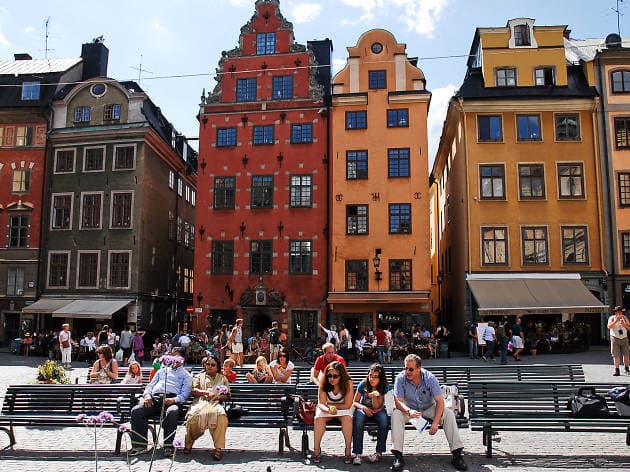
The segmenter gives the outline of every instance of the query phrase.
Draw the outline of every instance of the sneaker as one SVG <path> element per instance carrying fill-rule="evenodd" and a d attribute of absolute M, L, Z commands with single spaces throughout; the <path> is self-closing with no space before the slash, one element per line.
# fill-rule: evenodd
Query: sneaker
<path fill-rule="evenodd" d="M 394 471 L 398 471 L 402 470 L 405 464 L 403 457 L 401 452 L 396 450 L 392 450 L 392 452 L 394 456 L 394 461 L 391 468 Z"/>
<path fill-rule="evenodd" d="M 629 366 L 625 366 L 625 372 L 630 374 L 630 368 Z"/>
<path fill-rule="evenodd" d="M 381 458 L 381 453 L 374 453 L 368 456 L 368 461 L 369 459 L 370 463 L 376 463 L 380 462 Z"/>
<path fill-rule="evenodd" d="M 481 356 L 481 358 L 484 362 L 488 360 L 487 359 L 485 356 Z"/>
<path fill-rule="evenodd" d="M 465 462 L 462 454 L 461 451 L 457 451 L 459 452 L 453 452 L 453 456 L 451 462 L 454 468 L 458 470 L 465 471 L 468 469 L 466 462 Z"/>
<path fill-rule="evenodd" d="M 129 450 L 127 454 L 130 456 L 136 456 L 142 454 L 146 451 L 146 447 L 140 446 L 134 446 L 133 448 Z"/>
<path fill-rule="evenodd" d="M 362 459 L 361 455 L 356 454 L 353 460 L 352 464 L 355 465 L 361 465 L 362 463 Z"/>

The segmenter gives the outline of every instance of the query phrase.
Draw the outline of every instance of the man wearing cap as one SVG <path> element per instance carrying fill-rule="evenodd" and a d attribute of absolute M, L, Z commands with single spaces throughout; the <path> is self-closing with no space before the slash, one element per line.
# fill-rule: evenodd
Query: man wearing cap
<path fill-rule="evenodd" d="M 613 376 L 620 376 L 620 358 L 623 357 L 623 361 L 626 373 L 630 373 L 630 349 L 628 335 L 628 331 L 630 328 L 630 321 L 624 314 L 622 306 L 616 306 L 614 314 L 610 316 L 608 321 L 607 326 L 610 331 L 611 347 L 611 352 L 615 368 Z"/>
<path fill-rule="evenodd" d="M 173 448 L 172 444 L 177 426 L 180 405 L 184 403 L 190 395 L 192 390 L 192 376 L 186 369 L 182 368 L 184 361 L 180 349 L 173 349 L 172 355 L 163 357 L 163 365 L 144 390 L 141 402 L 131 410 L 131 428 L 132 448 L 129 455 L 137 455 L 143 453 L 147 447 L 148 418 L 160 414 L 164 404 L 164 415 L 162 421 L 162 426 L 164 430 L 164 441 L 163 456 L 168 457 L 173 457 Z"/>

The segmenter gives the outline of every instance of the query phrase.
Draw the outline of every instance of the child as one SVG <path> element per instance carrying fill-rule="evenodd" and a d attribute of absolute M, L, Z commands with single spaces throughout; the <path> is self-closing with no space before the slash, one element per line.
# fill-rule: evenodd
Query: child
<path fill-rule="evenodd" d="M 142 384 L 143 382 L 141 368 L 140 364 L 136 361 L 132 361 L 129 365 L 127 374 L 126 374 L 121 383 L 124 384 Z"/>
<path fill-rule="evenodd" d="M 252 372 L 246 374 L 247 380 L 251 383 L 271 383 L 273 379 L 273 376 L 270 369 L 264 356 L 259 356 L 256 360 L 256 366 Z"/>
<path fill-rule="evenodd" d="M 236 382 L 237 377 L 237 373 L 233 370 L 236 364 L 234 360 L 230 358 L 229 358 L 224 361 L 223 365 L 223 369 L 222 373 L 230 383 Z"/>

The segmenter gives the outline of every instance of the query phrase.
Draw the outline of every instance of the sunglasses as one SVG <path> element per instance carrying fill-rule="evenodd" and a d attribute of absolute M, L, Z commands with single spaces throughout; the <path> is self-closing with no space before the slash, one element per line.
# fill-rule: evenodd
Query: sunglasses
<path fill-rule="evenodd" d="M 417 368 L 407 367 L 406 366 L 405 370 L 411 372 L 415 371 L 416 369 Z"/>
<path fill-rule="evenodd" d="M 341 376 L 338 374 L 327 374 L 327 378 L 330 379 L 337 379 Z"/>
<path fill-rule="evenodd" d="M 218 364 L 214 363 L 206 363 L 206 366 L 214 367 L 218 367 Z"/>
<path fill-rule="evenodd" d="M 277 357 L 286 357 L 284 358 L 289 357 L 285 354 L 281 354 Z"/>

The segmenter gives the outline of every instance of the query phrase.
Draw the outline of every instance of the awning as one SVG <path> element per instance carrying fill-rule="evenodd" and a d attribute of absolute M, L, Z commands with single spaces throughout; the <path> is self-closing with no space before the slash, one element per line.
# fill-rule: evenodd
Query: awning
<path fill-rule="evenodd" d="M 52 313 L 57 310 L 75 301 L 74 299 L 63 299 L 47 298 L 43 298 L 27 306 L 25 306 L 22 310 L 23 313 Z"/>
<path fill-rule="evenodd" d="M 608 312 L 608 307 L 600 302 L 583 284 L 578 275 L 577 277 L 504 277 L 488 278 L 469 276 L 467 282 L 479 307 L 478 311 L 480 315 L 515 315 L 565 313 L 604 313 Z"/>
<path fill-rule="evenodd" d="M 71 303 L 64 306 L 52 313 L 52 317 L 63 318 L 81 318 L 104 319 L 109 319 L 113 314 L 133 301 L 133 299 L 83 299 L 81 300 L 75 300 Z"/>

